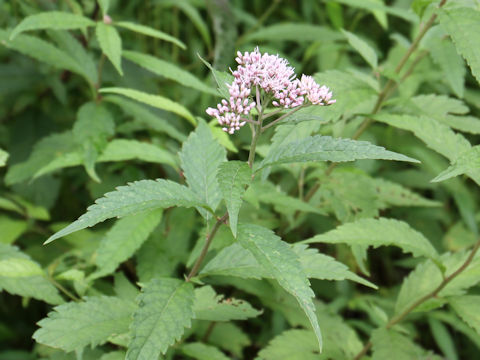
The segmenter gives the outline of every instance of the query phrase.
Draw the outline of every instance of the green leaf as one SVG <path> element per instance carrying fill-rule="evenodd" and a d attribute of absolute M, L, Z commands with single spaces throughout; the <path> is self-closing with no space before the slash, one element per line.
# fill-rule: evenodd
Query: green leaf
<path fill-rule="evenodd" d="M 432 335 L 437 345 L 446 358 L 453 360 L 458 360 L 458 356 L 453 338 L 448 329 L 441 321 L 434 319 L 429 317 L 428 322 Z"/>
<path fill-rule="evenodd" d="M 57 290 L 47 278 L 45 271 L 35 262 L 30 259 L 27 255 L 19 251 L 16 247 L 0 243 L 0 291 L 3 290 L 15 295 L 33 298 L 44 301 L 50 304 L 59 304 L 63 302 Z"/>
<path fill-rule="evenodd" d="M 450 298 L 449 303 L 458 315 L 480 335 L 480 296 L 476 295 L 462 295 L 462 296 Z"/>
<path fill-rule="evenodd" d="M 171 5 L 179 8 L 190 20 L 197 29 L 206 44 L 209 49 L 211 49 L 211 44 L 212 42 L 209 28 L 207 24 L 207 19 L 203 16 L 200 13 L 193 5 L 188 2 L 180 2 L 173 0 L 170 3 Z M 166 3 L 165 0 L 162 5 Z"/>
<path fill-rule="evenodd" d="M 93 226 L 110 218 L 118 217 L 119 218 L 127 215 L 139 213 L 143 211 L 176 206 L 192 207 L 194 206 L 203 207 L 209 209 L 208 205 L 201 201 L 191 190 L 184 186 L 168 180 L 158 179 L 156 180 L 143 180 L 130 183 L 126 186 L 120 186 L 114 191 L 105 194 L 104 197 L 97 199 L 95 203 L 87 208 L 87 212 L 74 222 L 50 237 L 45 243 L 49 243 L 64 236 L 85 228 Z"/>
<path fill-rule="evenodd" d="M 454 133 L 449 127 L 436 121 L 430 117 L 405 115 L 389 114 L 384 113 L 372 116 L 376 120 L 401 129 L 407 130 L 412 132 L 430 148 L 451 160 L 455 159 L 463 152 L 471 148 L 470 144 L 462 135 Z"/>
<path fill-rule="evenodd" d="M 264 159 L 256 170 L 256 172 L 268 166 L 287 163 L 309 162 L 316 161 L 328 161 L 337 162 L 352 161 L 362 159 L 378 159 L 417 162 L 419 161 L 404 155 L 389 151 L 382 147 L 374 145 L 369 142 L 334 138 L 327 136 L 315 135 L 317 136 L 308 137 L 302 140 L 294 141 L 278 147 L 276 152 L 271 154 Z"/>
<path fill-rule="evenodd" d="M 418 194 L 399 184 L 380 178 L 374 178 L 376 179 L 371 179 L 376 191 L 382 209 L 394 206 L 403 206 L 410 207 L 414 206 L 419 207 L 433 207 L 442 206 L 441 202 L 430 200 Z"/>
<path fill-rule="evenodd" d="M 443 28 L 451 37 L 458 51 L 468 63 L 475 78 L 480 82 L 480 39 L 478 35 L 480 32 L 480 11 L 464 7 L 455 7 L 457 8 L 441 9 L 439 13 L 440 22 Z"/>
<path fill-rule="evenodd" d="M 76 350 L 80 350 L 89 345 L 93 347 L 105 343 L 111 336 L 128 332 L 128 327 L 131 321 L 132 314 L 135 309 L 135 304 L 129 301 L 122 300 L 116 297 L 111 297 L 104 296 L 100 297 L 90 297 L 86 298 L 81 302 L 70 302 L 56 307 L 49 313 L 47 318 L 42 319 L 38 324 L 41 327 L 34 333 L 33 337 L 38 343 L 61 349 L 68 352 Z"/>
<path fill-rule="evenodd" d="M 374 50 L 370 46 L 367 42 L 352 33 L 342 29 L 342 32 L 346 37 L 349 43 L 364 59 L 375 71 L 378 65 L 378 61 L 377 56 Z"/>
<path fill-rule="evenodd" d="M 98 22 L 96 26 L 96 35 L 100 46 L 103 52 L 108 58 L 117 70 L 119 74 L 123 76 L 123 72 L 121 66 L 122 41 L 120 36 L 117 31 L 112 25 L 108 25 L 102 22 Z"/>
<path fill-rule="evenodd" d="M 341 39 L 341 35 L 337 32 L 332 30 L 328 27 L 315 25 L 304 23 L 284 23 L 282 24 L 277 24 L 262 28 L 246 36 L 245 41 L 256 41 L 260 40 L 267 41 L 303 41 L 307 42 L 318 41 L 320 38 L 323 41 L 333 41 Z"/>
<path fill-rule="evenodd" d="M 246 188 L 251 183 L 251 170 L 247 164 L 247 163 L 239 161 L 231 161 L 227 162 L 221 163 L 218 169 L 217 178 L 220 190 L 226 203 L 229 216 L 230 227 L 234 236 L 236 237 L 237 231 L 238 215 L 243 202 L 243 197 Z"/>
<path fill-rule="evenodd" d="M 224 295 L 217 295 L 211 286 L 204 286 L 195 290 L 195 303 L 194 307 L 195 317 L 197 320 L 220 321 L 243 320 L 253 317 L 259 316 L 262 312 L 255 309 L 246 301 L 233 298 L 224 299 Z"/>
<path fill-rule="evenodd" d="M 208 68 L 211 72 L 213 76 L 216 83 L 217 83 L 218 91 L 223 98 L 228 99 L 230 98 L 229 90 L 226 84 L 231 84 L 233 81 L 233 77 L 230 73 L 217 70 L 212 67 L 212 65 L 205 60 L 199 55 L 197 53 L 197 55 L 200 59 Z"/>
<path fill-rule="evenodd" d="M 103 100 L 116 104 L 127 114 L 133 117 L 134 121 L 144 126 L 149 129 L 166 134 L 182 143 L 187 137 L 168 122 L 168 121 L 160 117 L 149 110 L 148 110 L 146 106 L 125 98 L 125 97 L 114 95 L 103 97 Z"/>
<path fill-rule="evenodd" d="M 35 37 L 26 35 L 19 35 L 12 42 L 8 38 L 8 32 L 0 29 L 0 44 L 6 47 L 17 51 L 23 54 L 48 64 L 56 68 L 69 70 L 80 75 L 85 75 L 84 72 L 75 60 L 66 52 L 61 50 L 50 43 Z"/>
<path fill-rule="evenodd" d="M 204 84 L 204 82 L 181 68 L 169 62 L 157 58 L 153 56 L 144 54 L 139 52 L 129 51 L 123 51 L 122 55 L 127 59 L 148 70 L 156 74 L 179 83 L 185 86 L 213 95 L 218 96 L 218 92 L 214 89 Z"/>
<path fill-rule="evenodd" d="M 466 70 L 463 59 L 458 54 L 453 43 L 446 35 L 441 26 L 436 26 L 431 28 L 426 35 L 425 46 L 427 48 L 432 59 L 441 68 L 445 81 L 449 86 L 457 97 L 463 98 L 464 94 L 464 86 Z"/>
<path fill-rule="evenodd" d="M 411 306 L 414 302 L 430 293 L 438 287 L 445 277 L 449 276 L 457 270 L 467 259 L 469 252 L 464 251 L 460 251 L 456 253 L 446 253 L 439 258 L 441 266 L 445 269 L 444 273 L 439 269 L 439 265 L 430 260 L 420 263 L 408 276 L 403 282 L 399 293 L 395 307 L 395 313 L 399 314 Z M 413 311 L 423 311 L 432 309 L 442 305 L 446 302 L 445 297 L 450 296 L 456 296 L 464 294 L 465 290 L 477 284 L 480 280 L 480 257 L 475 257 L 471 264 L 443 288 L 436 297 L 424 303 Z"/>
<path fill-rule="evenodd" d="M 266 347 L 259 352 L 260 358 L 264 360 L 314 360 L 319 359 L 318 346 L 315 336 L 311 331 L 300 329 L 291 329 L 283 332 L 268 343 Z"/>
<path fill-rule="evenodd" d="M 95 262 L 98 268 L 90 277 L 94 279 L 100 277 L 110 274 L 123 262 L 131 257 L 140 247 L 146 240 L 162 219 L 163 208 L 158 210 L 146 212 L 131 216 L 126 217 L 118 220 L 105 236 L 101 242 L 96 255 Z"/>
<path fill-rule="evenodd" d="M 103 88 L 99 90 L 102 93 L 110 93 L 122 95 L 146 104 L 151 106 L 157 108 L 171 112 L 183 117 L 187 120 L 194 125 L 196 125 L 196 121 L 193 115 L 184 106 L 169 99 L 158 95 L 154 95 L 139 91 L 125 88 L 112 87 L 110 88 Z"/>
<path fill-rule="evenodd" d="M 7 244 L 11 244 L 20 236 L 25 232 L 28 227 L 28 223 L 24 220 L 13 219 L 4 215 L 0 215 L 0 229 L 2 229 L 2 235 L 0 238 L 0 243 Z"/>
<path fill-rule="evenodd" d="M 403 335 L 393 330 L 387 330 L 383 328 L 380 328 L 373 331 L 371 340 L 373 345 L 373 353 L 372 360 L 382 360 L 386 359 L 397 360 L 425 359 L 426 352 Z"/>
<path fill-rule="evenodd" d="M 302 268 L 298 257 L 288 244 L 284 242 L 271 231 L 258 225 L 249 225 L 239 225 L 238 240 L 240 245 L 251 252 L 258 262 L 284 289 L 295 297 L 308 318 L 317 338 L 318 344 L 321 352 L 322 346 L 322 338 L 319 325 L 315 313 L 315 308 L 312 299 L 315 295 L 311 288 L 307 277 Z"/>
<path fill-rule="evenodd" d="M 480 169 L 480 145 L 477 145 L 468 150 L 461 154 L 453 161 L 452 165 L 435 177 L 431 182 L 439 182 L 444 181 L 453 177 L 468 173 L 472 171 Z M 478 179 L 473 179 L 479 184 Z"/>
<path fill-rule="evenodd" d="M 113 25 L 130 30 L 137 33 L 155 38 L 173 43 L 174 44 L 183 49 L 186 49 L 186 45 L 182 42 L 176 38 L 170 35 L 163 32 L 144 25 L 128 22 L 122 21 L 124 22 L 114 22 Z"/>
<path fill-rule="evenodd" d="M 338 281 L 348 279 L 372 288 L 377 289 L 378 287 L 370 282 L 349 271 L 347 266 L 340 262 L 339 262 L 332 257 L 319 253 L 317 249 L 307 247 L 307 245 L 299 244 L 294 244 L 293 249 L 298 255 L 302 268 L 309 279 L 310 278 L 325 280 L 334 280 Z"/>
<path fill-rule="evenodd" d="M 164 278 L 152 279 L 144 288 L 138 299 L 139 307 L 134 314 L 134 319 L 131 327 L 132 333 L 132 339 L 129 345 L 126 360 L 146 360 L 157 359 L 160 354 L 165 354 L 168 348 L 181 338 L 186 328 L 191 326 L 191 320 L 194 316 L 193 307 L 195 296 L 192 284 L 187 282 L 176 279 Z"/>
<path fill-rule="evenodd" d="M 23 19 L 12 31 L 10 35 L 10 40 L 14 40 L 16 36 L 23 32 L 32 30 L 49 29 L 63 30 L 74 29 L 83 29 L 87 27 L 95 25 L 95 22 L 83 16 L 66 12 L 52 11 L 48 11 L 29 16 Z"/>
<path fill-rule="evenodd" d="M 211 207 L 215 211 L 222 198 L 222 196 L 216 176 L 219 167 L 222 162 L 226 161 L 226 150 L 215 141 L 208 126 L 202 120 L 198 125 L 195 131 L 191 133 L 187 140 L 183 144 L 180 154 L 181 164 L 188 186 L 202 201 Z M 206 212 L 202 211 L 202 216 L 207 216 Z"/>
<path fill-rule="evenodd" d="M 363 219 L 350 223 L 345 224 L 323 234 L 317 235 L 310 239 L 303 241 L 303 243 L 345 243 L 351 245 L 363 245 L 376 247 L 393 245 L 401 248 L 403 251 L 412 253 L 415 256 L 423 256 L 434 259 L 438 257 L 436 250 L 426 238 L 419 232 L 411 228 L 407 223 L 392 219 L 382 218 L 377 219 Z"/>
<path fill-rule="evenodd" d="M 2 167 L 6 165 L 9 155 L 7 152 L 1 149 L 0 150 L 0 167 Z"/>
<path fill-rule="evenodd" d="M 221 323 L 217 323 L 213 328 L 208 339 L 209 343 L 217 346 L 227 351 L 240 360 L 243 356 L 243 349 L 251 344 L 251 340 L 244 331 L 237 326 L 232 322 L 223 322 Z M 204 335 L 208 329 L 208 324 L 204 322 L 204 327 L 206 324 Z"/>
<path fill-rule="evenodd" d="M 213 346 L 204 344 L 199 342 L 195 342 L 193 343 L 189 343 L 182 345 L 181 350 L 186 356 L 199 360 L 228 360 L 230 359 L 217 348 Z"/>
<path fill-rule="evenodd" d="M 410 11 L 407 10 L 400 7 L 389 6 L 385 5 L 382 1 L 368 0 L 356 1 L 358 0 L 336 0 L 336 2 L 347 5 L 354 8 L 358 8 L 371 11 L 373 13 L 376 11 L 381 11 L 394 16 L 399 17 L 407 21 L 412 22 L 418 22 L 418 17 Z"/>

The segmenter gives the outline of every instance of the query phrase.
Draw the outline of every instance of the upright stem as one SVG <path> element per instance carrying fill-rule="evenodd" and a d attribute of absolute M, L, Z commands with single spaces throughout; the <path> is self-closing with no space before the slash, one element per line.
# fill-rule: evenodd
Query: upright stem
<path fill-rule="evenodd" d="M 480 240 L 478 240 L 469 255 L 465 261 L 458 269 L 448 276 L 444 278 L 442 282 L 431 292 L 425 295 L 416 301 L 406 309 L 400 314 L 394 317 L 386 324 L 385 328 L 389 329 L 400 322 L 417 307 L 428 300 L 436 297 L 440 292 L 442 290 L 455 278 L 459 275 L 469 266 L 476 254 L 480 248 Z M 368 351 L 372 347 L 372 343 L 370 340 L 363 348 L 355 357 L 354 360 L 358 360 L 362 358 Z"/>
<path fill-rule="evenodd" d="M 410 57 L 417 48 L 420 42 L 428 30 L 430 29 L 437 17 L 436 13 L 429 18 L 426 24 L 422 28 L 404 55 L 395 69 L 395 73 L 399 74 L 407 62 Z M 390 95 L 391 91 L 397 86 L 396 81 L 389 79 L 382 89 L 378 96 L 377 100 L 371 113 L 373 115 L 379 111 L 383 105 L 385 100 Z M 351 138 L 354 140 L 358 139 L 374 120 L 370 118 L 366 118 Z M 319 189 L 320 186 L 317 182 L 306 195 L 304 200 L 308 202 Z M 401 81 L 405 80 L 407 76 L 409 76 L 417 64 L 423 57 L 423 55 L 417 58 L 407 72 L 401 79 Z M 339 163 L 331 163 L 326 171 L 326 175 L 329 176 L 338 164 Z M 437 7 L 441 8 L 445 4 L 447 0 L 442 0 Z"/>

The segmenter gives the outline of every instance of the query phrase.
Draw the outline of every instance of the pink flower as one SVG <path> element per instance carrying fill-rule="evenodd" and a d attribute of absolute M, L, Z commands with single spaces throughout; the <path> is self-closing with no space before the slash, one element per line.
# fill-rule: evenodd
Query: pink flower
<path fill-rule="evenodd" d="M 253 99 L 252 89 L 260 89 L 271 96 L 273 106 L 287 108 L 295 108 L 308 102 L 315 105 L 332 105 L 336 100 L 331 100 L 332 94 L 327 87 L 318 85 L 311 76 L 302 75 L 301 80 L 296 79 L 295 72 L 286 59 L 281 58 L 277 55 L 261 54 L 257 46 L 253 52 L 237 53 L 236 61 L 238 65 L 237 70 L 231 71 L 234 77 L 232 84 L 228 85 L 230 97 L 229 101 L 223 100 L 214 108 L 206 109 L 207 114 L 217 119 L 223 130 L 231 134 L 245 125 L 252 109 L 257 105 Z M 267 107 L 268 104 L 261 104 Z"/>

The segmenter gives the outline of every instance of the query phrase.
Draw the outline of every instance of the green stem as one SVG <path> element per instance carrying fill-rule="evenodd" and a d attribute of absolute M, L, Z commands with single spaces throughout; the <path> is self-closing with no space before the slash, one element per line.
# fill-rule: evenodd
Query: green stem
<path fill-rule="evenodd" d="M 77 297 L 69 291 L 59 283 L 52 278 L 54 277 L 48 276 L 47 279 L 58 289 L 71 299 L 76 302 L 80 302 L 81 300 L 81 299 Z"/>
<path fill-rule="evenodd" d="M 400 322 L 415 309 L 426 301 L 436 297 L 445 287 L 449 283 L 455 278 L 459 275 L 469 266 L 476 254 L 480 248 L 480 240 L 478 240 L 468 257 L 462 265 L 454 272 L 448 276 L 443 279 L 443 280 L 434 290 L 420 298 L 411 305 L 400 314 L 394 317 L 386 324 L 385 328 L 389 329 L 391 328 Z M 373 345 L 370 340 L 363 348 L 355 357 L 354 360 L 358 360 L 362 358 L 368 351 Z"/>

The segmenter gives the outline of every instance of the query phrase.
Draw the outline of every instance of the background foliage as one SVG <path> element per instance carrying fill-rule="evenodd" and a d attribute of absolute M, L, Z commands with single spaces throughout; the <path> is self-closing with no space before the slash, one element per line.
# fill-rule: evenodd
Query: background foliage
<path fill-rule="evenodd" d="M 0 359 L 184 359 L 360 359 L 474 359 L 480 351 L 480 259 L 478 251 L 480 156 L 478 142 L 480 131 L 480 4 L 474 0 L 437 1 L 425 0 L 239 1 L 232 0 L 58 1 L 0 1 Z M 251 136 L 248 127 L 229 137 L 204 112 L 225 94 L 236 51 L 251 51 L 257 44 L 262 52 L 277 53 L 289 60 L 298 73 L 314 74 L 316 81 L 333 89 L 336 105 L 299 112 L 264 133 L 257 146 L 256 178 L 246 164 Z M 319 330 L 324 341 L 319 355 Z"/>

